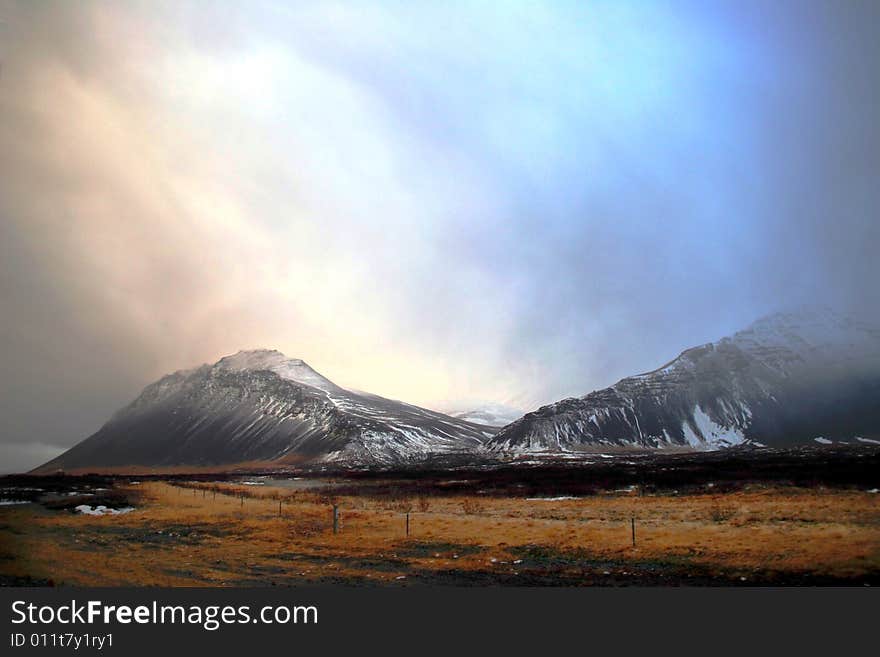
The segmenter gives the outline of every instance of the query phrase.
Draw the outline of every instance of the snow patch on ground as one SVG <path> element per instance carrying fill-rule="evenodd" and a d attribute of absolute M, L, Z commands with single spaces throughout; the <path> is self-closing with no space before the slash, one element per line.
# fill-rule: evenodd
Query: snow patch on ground
<path fill-rule="evenodd" d="M 579 498 L 572 496 L 560 496 L 556 497 L 544 497 L 526 498 L 526 501 L 555 501 L 574 500 Z"/>
<path fill-rule="evenodd" d="M 817 437 L 813 440 L 818 443 L 828 445 L 833 444 L 833 442 L 823 437 Z"/>
<path fill-rule="evenodd" d="M 27 500 L 0 499 L 0 506 L 28 504 L 30 502 Z"/>
<path fill-rule="evenodd" d="M 134 510 L 134 507 L 125 507 L 118 509 L 109 508 L 103 505 L 99 505 L 93 508 L 89 505 L 80 505 L 74 508 L 76 512 L 86 515 L 100 516 L 109 515 L 118 515 L 128 513 Z"/>
<path fill-rule="evenodd" d="M 856 440 L 863 443 L 878 444 L 880 444 L 880 441 L 877 440 L 864 438 L 859 436 L 860 437 L 856 437 Z"/>

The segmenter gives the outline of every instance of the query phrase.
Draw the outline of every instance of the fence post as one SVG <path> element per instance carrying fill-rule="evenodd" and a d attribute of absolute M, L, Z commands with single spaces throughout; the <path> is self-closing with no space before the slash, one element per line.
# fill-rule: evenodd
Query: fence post
<path fill-rule="evenodd" d="M 409 536 L 410 532 L 410 514 L 408 511 L 406 514 L 406 536 Z"/>
<path fill-rule="evenodd" d="M 333 505 L 333 533 L 336 534 L 338 533 L 338 522 L 339 518 L 338 505 Z"/>
<path fill-rule="evenodd" d="M 636 545 L 635 524 L 634 515 L 631 519 L 632 541 L 632 546 L 635 547 Z"/>
<path fill-rule="evenodd" d="M 279 498 L 278 505 L 278 512 L 280 518 L 282 514 L 282 502 L 281 498 Z"/>

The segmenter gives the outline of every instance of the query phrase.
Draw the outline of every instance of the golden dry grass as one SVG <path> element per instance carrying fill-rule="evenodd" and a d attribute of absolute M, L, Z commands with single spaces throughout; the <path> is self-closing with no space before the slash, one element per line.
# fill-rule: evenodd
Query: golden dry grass
<path fill-rule="evenodd" d="M 767 574 L 801 573 L 855 580 L 880 572 L 880 498 L 871 493 L 828 489 L 756 488 L 730 493 L 680 496 L 609 494 L 569 500 L 532 500 L 475 496 L 390 500 L 361 497 L 328 498 L 317 494 L 264 487 L 256 490 L 228 485 L 185 487 L 152 481 L 131 489 L 141 495 L 137 510 L 124 516 L 96 517 L 47 510 L 35 505 L 3 508 L 0 512 L 0 575 L 52 579 L 56 584 L 89 585 L 229 586 L 255 584 L 293 584 L 320 581 L 394 581 L 436 575 L 442 583 L 444 573 L 481 573 L 486 581 L 516 581 L 530 565 L 521 561 L 525 546 L 540 548 L 550 555 L 578 555 L 577 559 L 555 559 L 534 566 L 545 576 L 559 569 L 560 583 L 577 583 L 588 563 L 612 564 L 625 571 L 651 564 L 683 570 L 746 573 L 759 579 Z M 342 527 L 338 536 L 332 533 L 331 502 L 340 506 Z M 411 509 L 409 538 L 405 534 L 405 509 Z M 636 547 L 632 547 L 631 518 L 636 518 Z"/>

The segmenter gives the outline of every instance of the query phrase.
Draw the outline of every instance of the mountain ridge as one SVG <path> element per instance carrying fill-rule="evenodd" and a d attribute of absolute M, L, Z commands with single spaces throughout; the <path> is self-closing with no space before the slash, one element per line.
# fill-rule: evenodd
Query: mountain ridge
<path fill-rule="evenodd" d="M 683 350 L 677 357 L 653 370 L 625 378 L 606 388 L 543 406 L 506 426 L 486 444 L 489 451 L 499 452 L 562 451 L 609 445 L 649 448 L 675 446 L 708 449 L 738 445 L 790 444 L 807 441 L 809 417 L 821 432 L 834 432 L 836 422 L 842 432 L 878 433 L 880 413 L 871 409 L 880 405 L 880 330 L 870 324 L 828 311 L 798 311 L 767 316 L 726 338 Z M 831 400 L 861 417 L 862 421 L 845 420 L 828 405 Z"/>

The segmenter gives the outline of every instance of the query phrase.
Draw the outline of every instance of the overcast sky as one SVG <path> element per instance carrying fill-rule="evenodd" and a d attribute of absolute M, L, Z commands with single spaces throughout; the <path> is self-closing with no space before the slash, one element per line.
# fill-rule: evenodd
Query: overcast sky
<path fill-rule="evenodd" d="M 486 399 L 528 409 L 566 396 L 579 395 L 665 362 L 688 346 L 717 339 L 778 308 L 817 302 L 875 316 L 878 307 L 880 172 L 880 3 L 872 2 L 394 2 L 305 3 L 243 2 L 0 2 L 0 471 L 36 466 L 89 434 L 158 376 L 246 348 L 271 347 L 301 358 L 339 384 L 441 409 Z"/>

